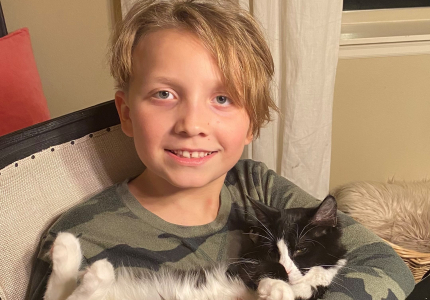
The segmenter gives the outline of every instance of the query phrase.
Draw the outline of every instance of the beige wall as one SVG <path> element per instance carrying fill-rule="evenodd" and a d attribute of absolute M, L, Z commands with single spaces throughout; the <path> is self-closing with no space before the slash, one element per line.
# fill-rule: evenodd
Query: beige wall
<path fill-rule="evenodd" d="M 430 54 L 429 55 L 411 56 L 340 60 L 338 65 L 335 90 L 333 120 L 333 134 L 331 176 L 331 187 L 354 180 L 365 180 L 386 181 L 391 178 L 402 180 L 419 180 L 430 177 Z"/>
<path fill-rule="evenodd" d="M 70 1 L 44 0 L 31 1 L 27 0 L 2 0 L 3 9 L 9 33 L 23 27 L 29 27 L 35 58 L 42 82 L 44 91 L 52 117 L 55 117 L 112 99 L 114 95 L 114 83 L 109 74 L 106 56 L 107 48 L 111 30 L 115 21 L 114 6 L 120 0 L 74 0 Z"/>
<path fill-rule="evenodd" d="M 336 81 L 333 120 L 333 138 L 331 180 L 331 187 L 354 180 L 370 180 L 385 181 L 390 178 L 417 180 L 430 176 L 430 55 L 343 60 L 339 61 Z M 109 74 L 106 58 L 107 45 L 113 24 L 119 17 L 119 0 L 75 0 L 71 1 L 47 0 L 1 0 L 9 32 L 22 27 L 29 27 L 37 64 L 52 117 L 55 117 L 112 99 L 114 94 L 114 84 Z"/>

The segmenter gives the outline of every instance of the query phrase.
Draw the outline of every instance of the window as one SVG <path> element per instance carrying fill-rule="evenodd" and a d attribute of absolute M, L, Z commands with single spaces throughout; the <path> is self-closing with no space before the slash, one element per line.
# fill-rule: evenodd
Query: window
<path fill-rule="evenodd" d="M 342 18 L 342 23 L 339 58 L 350 58 L 380 57 L 391 56 L 416 55 L 430 54 L 430 0 L 344 0 L 345 7 Z M 403 7 L 399 7 L 387 9 L 387 5 L 384 6 L 385 9 L 377 9 L 377 6 L 386 3 L 392 5 L 403 5 Z M 350 10 L 353 5 L 360 5 L 359 9 Z M 413 3 L 417 7 L 404 7 Z"/>
<path fill-rule="evenodd" d="M 397 8 L 424 7 L 430 7 L 430 0 L 344 0 L 343 3 L 344 7 L 343 8 L 344 11 L 357 10 L 384 9 Z"/>

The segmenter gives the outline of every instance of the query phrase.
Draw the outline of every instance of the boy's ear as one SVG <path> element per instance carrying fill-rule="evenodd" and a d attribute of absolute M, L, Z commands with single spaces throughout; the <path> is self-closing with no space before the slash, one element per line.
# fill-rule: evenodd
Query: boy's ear
<path fill-rule="evenodd" d="M 122 131 L 129 137 L 133 137 L 133 130 L 132 121 L 130 117 L 130 109 L 126 101 L 126 96 L 124 92 L 122 91 L 117 91 L 115 94 L 115 103 L 118 114 L 120 118 Z"/>
<path fill-rule="evenodd" d="M 245 145 L 249 145 L 253 140 L 253 137 L 252 128 L 250 127 L 247 134 L 245 141 Z"/>

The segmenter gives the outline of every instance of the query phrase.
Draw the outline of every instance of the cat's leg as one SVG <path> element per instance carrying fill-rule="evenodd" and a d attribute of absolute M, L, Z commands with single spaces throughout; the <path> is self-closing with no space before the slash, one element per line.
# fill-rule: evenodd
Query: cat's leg
<path fill-rule="evenodd" d="M 73 293 L 67 300 L 103 300 L 108 293 L 110 288 L 114 285 L 115 281 L 115 274 L 113 266 L 105 259 L 94 262 L 90 267 L 89 267 L 83 276 L 80 284 Z"/>
<path fill-rule="evenodd" d="M 79 269 L 81 264 L 82 256 L 80 245 L 78 240 L 72 233 L 62 232 L 64 233 L 59 233 L 54 242 L 50 254 L 53 265 L 51 274 L 48 280 L 47 289 L 44 296 L 44 300 L 64 300 L 74 291 L 77 285 L 77 280 Z"/>
<path fill-rule="evenodd" d="M 286 282 L 281 280 L 268 278 L 263 278 L 259 283 L 257 292 L 258 292 L 259 299 L 264 300 L 294 300 L 295 297 L 290 285 Z"/>
<path fill-rule="evenodd" d="M 346 259 L 342 259 L 338 261 L 337 265 L 327 269 L 320 266 L 316 266 L 311 268 L 309 272 L 304 275 L 300 280 L 291 286 L 295 296 L 300 298 L 307 299 L 316 298 L 322 294 L 329 285 L 330 285 L 340 269 L 346 264 Z"/>
<path fill-rule="evenodd" d="M 298 284 L 291 285 L 291 288 L 295 297 L 297 298 L 304 299 L 311 299 L 314 295 L 314 291 L 318 290 L 310 284 L 308 283 L 296 283 Z"/>

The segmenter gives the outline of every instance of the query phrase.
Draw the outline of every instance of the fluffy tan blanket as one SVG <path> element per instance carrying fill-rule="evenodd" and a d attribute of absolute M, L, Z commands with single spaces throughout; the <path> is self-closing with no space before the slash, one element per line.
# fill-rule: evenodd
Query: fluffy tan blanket
<path fill-rule="evenodd" d="M 345 212 L 383 238 L 397 245 L 408 249 L 426 253 L 430 253 L 430 181 L 410 182 L 405 182 L 393 181 L 388 183 L 366 182 L 356 182 L 340 186 L 331 192 L 333 196 L 337 199 L 339 209 Z"/>

